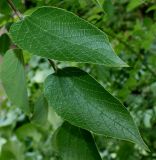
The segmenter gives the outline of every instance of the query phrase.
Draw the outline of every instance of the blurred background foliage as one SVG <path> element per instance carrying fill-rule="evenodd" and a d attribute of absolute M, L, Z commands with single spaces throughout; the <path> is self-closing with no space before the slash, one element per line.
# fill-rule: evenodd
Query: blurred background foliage
<path fill-rule="evenodd" d="M 120 160 L 156 160 L 156 1 L 154 0 L 12 0 L 21 13 L 28 15 L 37 7 L 44 6 L 54 6 L 66 9 L 74 13 L 88 21 L 107 33 L 113 47 L 116 52 L 123 60 L 129 64 L 130 68 L 107 68 L 103 66 L 84 64 L 57 62 L 60 67 L 69 66 L 69 65 L 78 66 L 85 70 L 93 76 L 110 92 L 123 102 L 131 113 L 135 120 L 145 141 L 148 145 L 151 151 L 152 152 L 147 152 L 128 142 L 116 140 L 111 138 L 103 137 L 95 135 L 95 140 L 103 160 L 111 160 L 115 159 Z M 27 75 L 27 86 L 29 95 L 29 99 L 33 115 L 27 116 L 18 108 L 9 101 L 0 83 L 0 160 L 57 160 L 57 154 L 54 152 L 52 144 L 52 134 L 61 123 L 62 121 L 46 103 L 42 104 L 37 103 L 42 92 L 43 82 L 47 75 L 53 72 L 48 63 L 44 58 L 38 57 L 25 52 L 24 54 L 25 62 L 25 67 Z M 13 46 L 9 37 L 8 32 L 10 26 L 17 18 L 7 4 L 6 0 L 0 0 L 0 64 L 3 60 L 3 56 L 7 50 Z"/>

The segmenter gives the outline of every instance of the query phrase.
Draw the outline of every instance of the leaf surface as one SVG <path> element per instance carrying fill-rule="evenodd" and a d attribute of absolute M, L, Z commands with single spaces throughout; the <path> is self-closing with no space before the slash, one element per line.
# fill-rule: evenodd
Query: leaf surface
<path fill-rule="evenodd" d="M 54 148 L 58 153 L 58 154 L 61 158 L 61 160 L 101 160 L 101 158 L 96 147 L 94 140 L 90 132 L 87 131 L 80 128 L 76 127 L 72 125 L 67 122 L 65 122 L 55 133 L 53 138 L 53 142 Z"/>
<path fill-rule="evenodd" d="M 130 114 L 124 106 L 115 98 L 108 92 L 94 79 L 87 73 L 77 68 L 68 67 L 58 71 L 58 73 L 53 74 L 48 77 L 45 82 L 44 90 L 45 96 L 50 104 L 60 116 L 74 125 L 86 129 L 95 133 L 104 135 L 137 143 L 144 148 L 147 149 L 147 147 L 144 143 L 134 122 Z"/>
<path fill-rule="evenodd" d="M 34 123 L 38 125 L 45 125 L 46 121 L 47 123 L 48 111 L 48 104 L 44 96 L 45 95 L 40 95 L 36 102 L 34 107 L 34 111 L 31 121 Z"/>
<path fill-rule="evenodd" d="M 142 4 L 145 3 L 145 0 L 131 0 L 128 5 L 127 8 L 128 13 L 129 12 L 136 8 Z"/>
<path fill-rule="evenodd" d="M 7 50 L 9 49 L 10 43 L 11 43 L 8 35 L 6 34 L 4 34 L 0 36 L 0 54 L 3 55 L 4 55 Z"/>
<path fill-rule="evenodd" d="M 24 110 L 24 111 L 28 113 L 29 112 L 29 108 L 27 92 L 26 85 L 26 79 L 25 75 L 24 64 L 23 53 L 18 49 L 14 49 L 16 50 L 11 50 L 7 51 L 3 59 L 3 62 L 1 66 L 0 77 L 1 80 L 4 88 L 9 98 L 14 105 L 16 105 Z"/>
<path fill-rule="evenodd" d="M 13 42 L 19 46 L 19 47 L 37 55 L 61 61 L 68 61 L 77 62 L 98 64 L 105 65 L 111 67 L 122 67 L 127 66 L 114 52 L 111 46 L 105 33 L 86 21 L 82 19 L 70 12 L 66 11 L 62 9 L 51 7 L 42 7 L 33 12 L 32 15 L 26 17 L 22 20 L 12 25 L 10 32 Z"/>
<path fill-rule="evenodd" d="M 102 9 L 104 1 L 104 0 L 95 0 L 95 1 Z"/>

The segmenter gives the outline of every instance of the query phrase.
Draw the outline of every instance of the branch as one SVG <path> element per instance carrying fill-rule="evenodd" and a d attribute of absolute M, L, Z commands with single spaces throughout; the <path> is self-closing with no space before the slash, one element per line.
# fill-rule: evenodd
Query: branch
<path fill-rule="evenodd" d="M 20 20 L 24 19 L 23 18 L 22 14 L 21 14 L 15 6 L 13 2 L 11 1 L 13 0 L 7 0 L 8 3 L 11 8 Z M 58 69 L 58 68 L 54 61 L 50 59 L 48 59 L 48 60 L 50 64 L 53 68 L 56 73 Z"/>
<path fill-rule="evenodd" d="M 22 14 L 19 12 L 13 3 L 12 0 L 7 0 L 8 3 L 11 8 L 20 20 L 24 19 L 23 18 Z"/>
<path fill-rule="evenodd" d="M 50 64 L 53 68 L 56 73 L 58 70 L 58 68 L 54 61 L 50 59 L 48 59 L 48 60 Z"/>

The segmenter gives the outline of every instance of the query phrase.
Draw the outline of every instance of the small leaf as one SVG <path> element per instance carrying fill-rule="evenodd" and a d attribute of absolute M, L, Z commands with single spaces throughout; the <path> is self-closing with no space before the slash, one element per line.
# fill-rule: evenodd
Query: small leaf
<path fill-rule="evenodd" d="M 74 125 L 86 129 L 95 133 L 104 135 L 137 143 L 144 148 L 147 149 L 147 147 L 143 141 L 135 124 L 132 118 L 126 108 L 115 98 L 101 86 L 98 82 L 85 72 L 77 68 L 65 68 L 60 70 L 56 73 L 51 75 L 46 79 L 44 89 L 45 96 L 50 104 L 60 116 Z"/>
<path fill-rule="evenodd" d="M 156 10 L 156 4 L 151 6 L 146 10 L 146 13 L 149 13 L 151 11 Z"/>
<path fill-rule="evenodd" d="M 14 49 L 16 50 L 8 50 L 3 59 L 3 62 L 1 66 L 1 71 L 0 78 L 2 82 L 4 88 L 8 96 L 12 103 L 20 107 L 26 112 L 28 113 L 29 111 L 28 99 L 26 86 L 26 82 L 24 66 L 24 61 L 22 52 L 18 49 Z"/>
<path fill-rule="evenodd" d="M 104 0 L 95 0 L 98 5 L 102 8 L 103 8 L 103 6 Z"/>
<path fill-rule="evenodd" d="M 127 8 L 127 10 L 128 12 L 133 10 L 145 2 L 145 0 L 131 0 L 128 5 Z"/>
<path fill-rule="evenodd" d="M 21 48 L 26 50 L 34 54 L 45 57 L 61 61 L 68 61 L 77 62 L 98 64 L 105 65 L 111 67 L 120 67 L 127 66 L 114 52 L 111 46 L 105 33 L 86 21 L 71 13 L 62 9 L 51 7 L 42 7 L 33 12 L 31 16 L 26 17 L 22 20 L 12 25 L 10 32 L 13 42 Z"/>
<path fill-rule="evenodd" d="M 31 121 L 36 124 L 39 125 L 43 125 L 47 122 L 48 110 L 48 104 L 44 96 L 45 95 L 41 95 L 36 102 L 35 106 L 34 107 L 34 111 Z"/>
<path fill-rule="evenodd" d="M 17 137 L 21 140 L 23 140 L 27 138 L 28 137 L 34 138 L 33 139 L 34 141 L 39 142 L 41 141 L 42 134 L 40 133 L 36 126 L 30 123 L 27 123 L 17 128 L 16 133 Z"/>
<path fill-rule="evenodd" d="M 112 0 L 105 0 L 103 6 L 104 11 L 106 12 L 109 17 L 113 16 L 113 14 L 115 9 L 113 5 Z"/>
<path fill-rule="evenodd" d="M 54 148 L 61 158 L 61 160 L 101 160 L 101 158 L 96 147 L 94 140 L 90 132 L 87 131 L 77 127 L 73 126 L 70 124 L 66 122 L 55 132 L 53 139 Z"/>
<path fill-rule="evenodd" d="M 3 55 L 4 55 L 7 50 L 9 49 L 10 43 L 10 39 L 8 35 L 6 34 L 2 34 L 4 35 L 0 36 L 0 54 Z"/>

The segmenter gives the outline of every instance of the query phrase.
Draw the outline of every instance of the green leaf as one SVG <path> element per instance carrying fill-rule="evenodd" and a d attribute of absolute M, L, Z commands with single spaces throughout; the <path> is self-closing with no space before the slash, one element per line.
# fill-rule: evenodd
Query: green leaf
<path fill-rule="evenodd" d="M 135 155 L 134 153 L 135 149 L 133 145 L 129 143 L 124 143 L 126 142 L 122 143 L 121 143 L 119 147 L 119 150 L 117 152 L 117 156 L 119 160 L 134 160 L 135 158 L 134 154 Z"/>
<path fill-rule="evenodd" d="M 127 11 L 131 11 L 139 6 L 145 2 L 145 0 L 131 0 L 127 7 Z"/>
<path fill-rule="evenodd" d="M 0 36 L 0 54 L 3 55 L 4 55 L 7 50 L 9 49 L 10 43 L 10 39 L 8 35 L 6 34 L 2 34 L 4 35 Z"/>
<path fill-rule="evenodd" d="M 16 130 L 16 134 L 19 139 L 23 140 L 27 138 L 28 137 L 29 137 L 33 138 L 34 141 L 39 142 L 41 141 L 41 137 L 42 137 L 41 133 L 39 131 L 36 126 L 30 123 L 27 123 L 23 125 Z"/>
<path fill-rule="evenodd" d="M 10 9 L 8 5 L 6 0 L 0 0 L 0 12 L 6 14 L 10 13 Z"/>
<path fill-rule="evenodd" d="M 8 50 L 3 59 L 3 62 L 1 66 L 1 71 L 0 78 L 2 82 L 4 88 L 8 96 L 12 103 L 20 107 L 26 112 L 28 113 L 29 111 L 28 99 L 26 85 L 25 73 L 24 66 L 24 61 L 22 52 L 18 49 L 14 49 L 16 50 Z"/>
<path fill-rule="evenodd" d="M 103 6 L 104 11 L 106 12 L 109 17 L 113 16 L 113 14 L 115 9 L 113 5 L 112 0 L 105 0 Z"/>
<path fill-rule="evenodd" d="M 37 100 L 35 105 L 34 107 L 34 111 L 31 121 L 36 124 L 39 125 L 43 125 L 47 122 L 48 112 L 48 104 L 44 96 L 45 95 L 41 95 Z"/>
<path fill-rule="evenodd" d="M 54 148 L 58 153 L 61 158 L 61 160 L 101 160 L 101 158 L 96 147 L 94 140 L 90 132 L 87 131 L 77 127 L 73 126 L 70 124 L 66 122 L 55 132 L 53 139 Z"/>
<path fill-rule="evenodd" d="M 42 7 L 33 12 L 31 16 L 27 16 L 22 20 L 12 25 L 10 32 L 13 42 L 21 48 L 26 50 L 32 53 L 45 57 L 50 58 L 61 61 L 70 61 L 77 62 L 98 64 L 105 65 L 111 67 L 120 67 L 127 66 L 114 52 L 111 46 L 105 33 L 86 21 L 82 19 L 70 12 L 66 11 L 62 9 L 51 7 Z"/>
<path fill-rule="evenodd" d="M 11 138 L 3 145 L 2 150 L 2 154 L 0 156 L 0 160 L 24 160 L 25 156 L 24 158 L 24 153 L 25 149 L 24 151 L 24 146 L 16 137 L 15 135 L 13 138 Z"/>
<path fill-rule="evenodd" d="M 149 7 L 146 11 L 146 13 L 150 12 L 151 11 L 156 10 L 156 5 L 153 5 Z"/>
<path fill-rule="evenodd" d="M 103 7 L 104 0 L 95 0 L 96 4 L 97 3 L 102 9 Z"/>
<path fill-rule="evenodd" d="M 74 125 L 86 129 L 95 133 L 104 135 L 137 143 L 144 148 L 147 149 L 147 147 L 143 141 L 135 124 L 131 116 L 125 107 L 115 98 L 101 86 L 98 82 L 85 72 L 77 68 L 72 68 L 68 67 L 58 71 L 58 72 L 51 75 L 46 79 L 44 89 L 45 96 L 49 102 L 50 106 L 53 106 L 55 110 L 60 116 Z"/>

